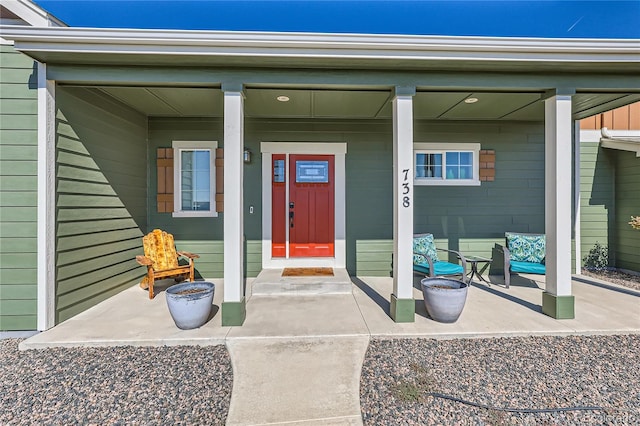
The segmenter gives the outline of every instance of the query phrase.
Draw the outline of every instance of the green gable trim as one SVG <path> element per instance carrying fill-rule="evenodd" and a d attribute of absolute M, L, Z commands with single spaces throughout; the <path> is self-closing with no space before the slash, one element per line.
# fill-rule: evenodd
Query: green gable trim
<path fill-rule="evenodd" d="M 542 310 L 543 313 L 555 319 L 575 319 L 575 300 L 574 296 L 559 296 L 543 291 Z"/>
<path fill-rule="evenodd" d="M 391 300 L 390 315 L 393 320 L 398 323 L 402 323 L 415 322 L 415 301 L 413 298 L 409 299 L 399 299 L 393 294 L 391 294 Z"/>
<path fill-rule="evenodd" d="M 246 317 L 246 306 L 245 297 L 239 302 L 223 302 L 221 308 L 222 322 L 222 326 L 242 326 Z"/>

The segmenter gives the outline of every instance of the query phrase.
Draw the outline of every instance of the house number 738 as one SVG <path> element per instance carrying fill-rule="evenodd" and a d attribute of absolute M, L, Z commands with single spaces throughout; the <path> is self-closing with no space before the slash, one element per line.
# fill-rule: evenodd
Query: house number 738
<path fill-rule="evenodd" d="M 403 173 L 402 192 L 403 196 L 402 203 L 403 207 L 407 208 L 411 206 L 410 190 L 411 192 L 408 176 L 410 169 L 403 169 Z"/>

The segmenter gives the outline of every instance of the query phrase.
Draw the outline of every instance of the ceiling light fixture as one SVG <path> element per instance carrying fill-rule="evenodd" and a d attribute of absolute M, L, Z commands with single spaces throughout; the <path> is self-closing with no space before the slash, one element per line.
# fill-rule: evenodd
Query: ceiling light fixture
<path fill-rule="evenodd" d="M 463 101 L 468 104 L 472 104 L 478 102 L 478 98 L 472 97 L 464 99 L 466 100 Z"/>
<path fill-rule="evenodd" d="M 287 102 L 291 99 L 287 96 L 281 95 L 276 98 L 276 99 L 281 102 Z"/>

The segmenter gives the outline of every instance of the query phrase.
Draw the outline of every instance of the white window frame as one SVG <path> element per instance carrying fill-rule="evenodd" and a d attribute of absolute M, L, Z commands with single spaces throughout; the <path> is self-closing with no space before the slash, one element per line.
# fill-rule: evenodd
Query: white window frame
<path fill-rule="evenodd" d="M 481 185 L 479 174 L 479 156 L 481 147 L 480 143 L 414 143 L 414 185 L 419 186 L 477 186 Z M 446 169 L 446 152 L 473 152 L 473 163 L 472 167 L 473 175 L 470 179 L 447 179 L 445 171 Z M 443 178 L 433 177 L 417 177 L 417 154 L 441 154 L 443 161 Z"/>
<path fill-rule="evenodd" d="M 215 194 L 216 194 L 216 173 L 215 168 L 216 150 L 218 146 L 218 141 L 173 141 L 172 146 L 174 153 L 174 209 L 172 216 L 177 218 L 186 217 L 217 217 Z M 181 165 L 181 151 L 186 151 L 198 150 L 210 150 L 210 210 L 206 211 L 190 211 L 181 210 L 182 191 L 181 178 L 182 174 Z"/>

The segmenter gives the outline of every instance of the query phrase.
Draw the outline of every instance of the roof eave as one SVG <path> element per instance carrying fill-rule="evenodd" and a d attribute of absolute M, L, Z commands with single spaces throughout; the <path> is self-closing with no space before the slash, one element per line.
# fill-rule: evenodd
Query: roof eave
<path fill-rule="evenodd" d="M 640 67 L 640 40 L 613 39 L 556 39 L 477 37 L 412 36 L 396 35 L 252 32 L 162 30 L 71 28 L 31 28 L 6 26 L 2 28 L 3 37 L 14 41 L 16 49 L 35 57 L 39 54 L 64 53 L 160 55 L 192 55 L 336 59 L 376 59 L 517 62 L 587 63 L 637 63 Z"/>
<path fill-rule="evenodd" d="M 636 157 L 640 157 L 640 131 L 617 131 L 609 130 L 604 126 L 601 131 L 600 147 L 606 148 L 632 152 L 635 152 Z"/>

